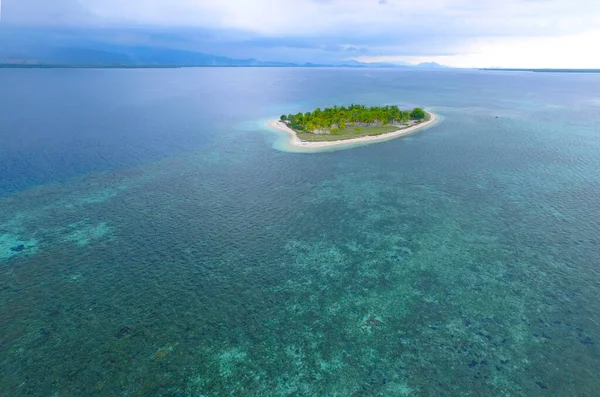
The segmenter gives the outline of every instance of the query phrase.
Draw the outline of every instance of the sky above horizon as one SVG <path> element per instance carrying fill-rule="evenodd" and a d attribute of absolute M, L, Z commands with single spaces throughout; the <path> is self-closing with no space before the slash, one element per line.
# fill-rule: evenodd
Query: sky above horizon
<path fill-rule="evenodd" d="M 238 0 L 234 1 L 194 0 L 134 0 L 127 2 L 120 0 L 0 0 L 2 26 L 29 29 L 69 29 L 96 41 L 105 41 L 117 44 L 156 46 L 198 51 L 235 58 L 254 58 L 265 61 L 311 62 L 333 62 L 353 59 L 365 62 L 415 63 L 431 61 L 457 67 L 600 68 L 600 57 L 593 48 L 600 44 L 600 0 L 433 0 L 418 2 L 403 0 Z"/>

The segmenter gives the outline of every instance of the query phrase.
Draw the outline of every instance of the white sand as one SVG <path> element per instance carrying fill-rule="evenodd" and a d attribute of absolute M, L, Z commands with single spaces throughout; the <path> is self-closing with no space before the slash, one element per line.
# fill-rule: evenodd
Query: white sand
<path fill-rule="evenodd" d="M 271 128 L 287 133 L 290 137 L 289 143 L 292 147 L 300 149 L 308 149 L 327 148 L 346 145 L 352 146 L 363 143 L 371 143 L 381 141 L 385 141 L 410 134 L 416 131 L 432 125 L 437 119 L 436 115 L 430 112 L 426 112 L 431 116 L 429 120 L 416 125 L 380 135 L 362 137 L 335 141 L 315 142 L 302 141 L 298 137 L 295 131 L 290 128 L 284 123 L 279 120 L 270 120 L 268 124 Z"/>

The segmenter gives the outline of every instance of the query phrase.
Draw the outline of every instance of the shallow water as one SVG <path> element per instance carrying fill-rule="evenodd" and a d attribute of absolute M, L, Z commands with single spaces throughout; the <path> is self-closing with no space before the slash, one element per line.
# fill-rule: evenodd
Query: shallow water
<path fill-rule="evenodd" d="M 0 70 L 0 155 L 0 396 L 388 396 L 595 395 L 600 388 L 597 370 L 600 365 L 600 111 L 600 76 L 460 71 L 205 68 L 173 70 Z M 264 128 L 263 120 L 286 113 L 351 102 L 377 105 L 424 106 L 445 118 L 440 125 L 409 137 L 336 152 L 303 154 L 276 151 L 278 136 Z"/>

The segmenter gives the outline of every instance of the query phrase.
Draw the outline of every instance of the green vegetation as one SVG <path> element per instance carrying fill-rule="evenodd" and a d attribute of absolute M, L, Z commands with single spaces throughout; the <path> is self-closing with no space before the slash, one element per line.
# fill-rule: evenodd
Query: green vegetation
<path fill-rule="evenodd" d="M 423 109 L 419 108 L 415 108 L 410 114 L 410 117 L 414 119 L 420 120 L 425 119 L 426 114 L 425 113 Z"/>
<path fill-rule="evenodd" d="M 307 141 L 332 141 L 383 134 L 407 127 L 428 118 L 429 114 L 419 107 L 409 111 L 401 110 L 396 106 L 374 107 L 367 107 L 363 105 L 351 105 L 347 107 L 340 107 L 336 106 L 322 110 L 318 108 L 312 112 L 284 115 L 279 118 L 295 131 L 300 139 Z"/>

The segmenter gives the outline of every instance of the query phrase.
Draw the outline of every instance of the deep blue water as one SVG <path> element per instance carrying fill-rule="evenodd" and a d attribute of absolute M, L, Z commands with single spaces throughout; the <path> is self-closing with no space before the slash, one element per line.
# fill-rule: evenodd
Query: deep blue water
<path fill-rule="evenodd" d="M 600 388 L 600 160 L 600 75 L 466 71 L 238 68 L 150 70 L 0 70 L 0 396 L 225 396 L 575 396 L 595 396 Z M 376 105 L 424 106 L 442 116 L 441 124 L 410 137 L 341 151 L 312 154 L 287 153 L 273 148 L 281 137 L 265 127 L 264 121 L 282 114 L 352 102 Z"/>

